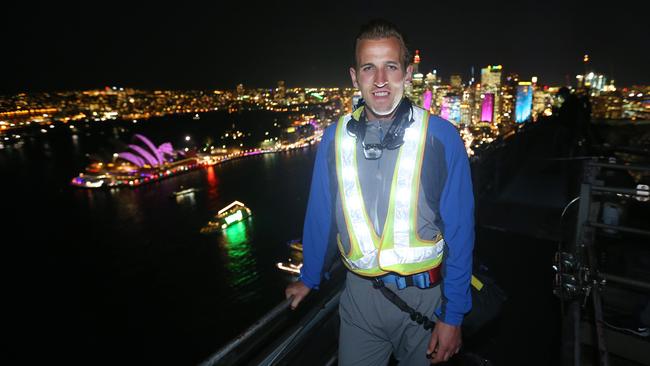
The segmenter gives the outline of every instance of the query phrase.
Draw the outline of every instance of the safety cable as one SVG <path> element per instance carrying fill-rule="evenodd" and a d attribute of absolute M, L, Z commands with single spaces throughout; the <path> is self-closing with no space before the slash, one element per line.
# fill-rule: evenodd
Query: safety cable
<path fill-rule="evenodd" d="M 409 314 L 411 319 L 424 327 L 425 330 L 429 330 L 434 329 L 435 323 L 426 316 L 412 308 L 407 303 L 391 290 L 385 286 L 384 282 L 376 278 L 372 278 L 373 288 L 380 290 L 383 295 L 390 301 L 397 306 L 400 310 Z"/>

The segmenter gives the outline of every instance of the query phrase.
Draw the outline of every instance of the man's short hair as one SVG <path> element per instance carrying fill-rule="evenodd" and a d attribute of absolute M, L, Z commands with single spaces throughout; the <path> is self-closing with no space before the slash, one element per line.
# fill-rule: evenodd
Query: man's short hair
<path fill-rule="evenodd" d="M 368 39 L 375 40 L 386 38 L 394 37 L 399 41 L 401 51 L 400 60 L 403 69 L 405 70 L 408 65 L 410 65 L 410 55 L 405 38 L 395 24 L 383 19 L 374 19 L 363 25 L 355 38 L 353 52 L 353 64 L 356 70 L 358 67 L 357 48 L 359 41 Z"/>

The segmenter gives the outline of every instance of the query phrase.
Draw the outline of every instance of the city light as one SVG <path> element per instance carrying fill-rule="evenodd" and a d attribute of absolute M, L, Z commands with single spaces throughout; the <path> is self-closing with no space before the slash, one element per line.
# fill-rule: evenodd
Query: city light
<path fill-rule="evenodd" d="M 76 131 L 86 127 L 79 124 L 120 120 L 134 122 L 176 114 L 188 114 L 195 119 L 202 113 L 218 110 L 227 113 L 259 110 L 294 114 L 302 117 L 280 124 L 277 120 L 272 123 L 274 130 L 262 130 L 263 136 L 256 141 L 250 130 L 231 128 L 214 138 L 222 140 L 220 150 L 203 146 L 198 149 L 213 155 L 204 161 L 220 162 L 219 154 L 235 157 L 250 154 L 254 151 L 277 152 L 312 145 L 320 141 L 324 128 L 337 121 L 342 114 L 350 113 L 360 97 L 358 90 L 351 88 L 289 88 L 281 81 L 278 86 L 273 88 L 247 88 L 240 83 L 235 90 L 186 91 L 156 90 L 150 91 L 113 87 L 103 89 L 30 95 L 26 93 L 3 102 L 6 109 L 0 109 L 0 133 L 14 135 L 31 123 L 38 124 L 43 135 L 63 123 L 78 121 L 75 125 L 69 124 L 68 129 Z M 459 128 L 493 126 L 495 136 L 500 129 L 506 132 L 518 123 L 551 117 L 563 99 L 555 97 L 560 86 L 539 85 L 539 76 L 521 77 L 496 63 L 480 68 L 480 79 L 453 73 L 446 83 L 435 68 L 430 72 L 414 70 L 412 77 L 413 82 L 405 91 L 405 95 L 418 105 L 451 122 Z M 650 91 L 649 87 L 617 88 L 613 80 L 591 68 L 589 63 L 584 72 L 576 76 L 570 90 L 576 94 L 588 95 L 591 99 L 593 118 L 620 119 L 647 119 L 650 111 L 644 98 Z M 473 144 L 488 143 L 489 137 L 474 136 Z M 418 61 L 425 61 L 426 55 L 418 53 Z M 192 141 L 191 135 L 184 135 L 184 142 Z M 305 124 L 311 124 L 313 128 L 302 131 Z M 69 100 L 78 100 L 77 104 L 70 104 Z M 183 152 L 191 151 L 188 144 Z"/>

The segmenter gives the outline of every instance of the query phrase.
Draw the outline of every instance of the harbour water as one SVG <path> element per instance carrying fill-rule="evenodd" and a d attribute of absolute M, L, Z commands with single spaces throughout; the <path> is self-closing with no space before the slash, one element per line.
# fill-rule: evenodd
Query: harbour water
<path fill-rule="evenodd" d="M 82 170 L 90 154 L 111 155 L 114 147 L 128 142 L 133 133 L 143 133 L 158 144 L 171 140 L 176 148 L 183 147 L 184 136 L 191 135 L 192 139 L 214 138 L 232 128 L 232 116 L 216 113 L 193 120 L 191 115 L 161 118 L 146 122 L 103 122 L 104 126 L 81 129 L 76 133 L 58 127 L 41 135 L 26 137 L 20 146 L 10 145 L 0 151 L 0 167 L 4 197 L 2 203 L 5 282 L 9 291 L 3 296 L 9 305 L 9 329 L 12 336 L 11 357 L 29 364 L 59 360 L 71 364 L 195 364 L 239 333 L 283 299 L 283 289 L 291 278 L 276 268 L 276 263 L 286 259 L 288 252 L 287 241 L 300 236 L 315 153 L 314 147 L 282 153 L 249 157 L 194 171 L 133 189 L 88 190 L 71 187 L 68 182 Z M 206 235 L 198 232 L 216 212 L 234 200 L 244 202 L 253 212 L 252 217 L 225 230 Z M 273 125 L 282 115 L 248 111 L 236 117 L 251 130 Z M 182 187 L 198 188 L 194 194 L 174 198 L 169 196 Z"/>

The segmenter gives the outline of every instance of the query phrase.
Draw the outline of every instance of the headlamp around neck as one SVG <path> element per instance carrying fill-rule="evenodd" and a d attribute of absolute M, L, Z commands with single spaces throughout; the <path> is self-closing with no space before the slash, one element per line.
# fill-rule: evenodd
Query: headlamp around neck
<path fill-rule="evenodd" d="M 361 141 L 364 152 L 364 157 L 369 160 L 375 160 L 380 158 L 383 153 L 383 149 L 393 150 L 398 148 L 405 142 L 403 140 L 405 129 L 409 127 L 412 122 L 412 104 L 407 98 L 403 98 L 397 108 L 394 119 L 384 137 L 380 136 L 379 132 L 374 130 L 368 131 L 365 110 L 361 115 L 359 120 L 352 118 L 346 126 L 347 132 L 351 135 L 356 137 L 357 141 Z"/>

